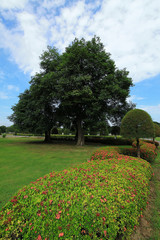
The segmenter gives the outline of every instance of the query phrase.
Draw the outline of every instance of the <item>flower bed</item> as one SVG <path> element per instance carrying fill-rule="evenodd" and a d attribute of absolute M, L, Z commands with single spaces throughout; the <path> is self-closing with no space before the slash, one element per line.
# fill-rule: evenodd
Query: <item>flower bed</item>
<path fill-rule="evenodd" d="M 98 151 L 92 155 L 92 161 L 80 165 L 76 168 L 72 168 L 59 172 L 53 172 L 41 178 L 22 189 L 7 203 L 0 214 L 0 239 L 41 239 L 45 240 L 72 239 L 106 239 L 113 240 L 128 237 L 136 227 L 139 219 L 142 215 L 142 211 L 146 207 L 148 192 L 148 184 L 152 174 L 151 167 L 148 162 L 135 158 L 118 154 L 114 149 L 105 154 L 105 151 L 98 156 Z"/>
<path fill-rule="evenodd" d="M 140 155 L 142 159 L 146 160 L 151 163 L 154 161 L 157 155 L 157 146 L 156 148 L 155 144 L 144 142 L 146 141 L 140 141 Z M 134 147 L 132 148 L 125 148 L 121 149 L 121 153 L 125 155 L 132 156 L 136 157 L 137 155 L 136 145 L 136 141 L 134 141 L 132 145 Z"/>

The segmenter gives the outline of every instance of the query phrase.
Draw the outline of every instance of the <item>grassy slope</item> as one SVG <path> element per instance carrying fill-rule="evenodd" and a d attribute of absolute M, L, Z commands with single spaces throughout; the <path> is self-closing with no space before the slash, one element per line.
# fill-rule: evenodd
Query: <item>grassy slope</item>
<path fill-rule="evenodd" d="M 0 138 L 0 209 L 19 189 L 40 177 L 52 171 L 59 171 L 70 167 L 86 161 L 89 159 L 91 154 L 98 146 L 94 145 L 81 147 L 78 147 L 74 145 L 56 144 L 44 144 L 41 140 L 35 142 L 34 143 L 35 139 L 29 138 L 6 138 L 4 139 Z"/>

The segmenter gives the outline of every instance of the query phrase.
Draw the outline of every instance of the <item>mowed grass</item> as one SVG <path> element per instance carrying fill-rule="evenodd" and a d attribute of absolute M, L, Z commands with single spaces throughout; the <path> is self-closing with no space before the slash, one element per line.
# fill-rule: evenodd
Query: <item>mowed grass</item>
<path fill-rule="evenodd" d="M 72 167 L 83 162 L 86 162 L 90 157 L 93 151 L 94 151 L 101 145 L 87 145 L 82 147 L 78 147 L 73 144 L 45 144 L 41 138 L 41 140 L 33 138 L 23 138 L 13 137 L 11 138 L 0 138 L 0 209 L 19 189 L 33 181 L 53 171 L 58 171 Z"/>

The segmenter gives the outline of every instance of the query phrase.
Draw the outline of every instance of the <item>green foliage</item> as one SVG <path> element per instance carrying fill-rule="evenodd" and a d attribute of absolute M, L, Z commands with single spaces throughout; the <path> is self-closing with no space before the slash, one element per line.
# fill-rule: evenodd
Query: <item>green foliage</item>
<path fill-rule="evenodd" d="M 157 149 L 155 145 L 155 144 L 148 143 L 143 141 L 140 141 L 140 157 L 145 160 L 146 160 L 151 163 L 154 162 L 157 155 Z M 136 145 L 136 141 L 134 141 L 132 145 L 134 147 L 132 148 L 122 148 L 121 151 L 124 155 L 133 156 L 135 156 L 136 158 L 137 154 Z"/>
<path fill-rule="evenodd" d="M 13 113 L 9 118 L 12 121 L 18 126 L 20 131 L 27 131 L 33 133 L 37 132 L 40 133 L 45 132 L 46 140 L 49 139 L 50 133 L 53 126 L 62 126 L 66 129 L 75 129 L 72 131 L 77 132 L 77 143 L 82 146 L 84 142 L 84 133 L 89 130 L 89 132 L 93 131 L 100 132 L 100 134 L 107 134 L 107 130 L 108 120 L 118 119 L 122 117 L 127 110 L 133 108 L 133 105 L 126 102 L 126 99 L 129 95 L 130 88 L 133 84 L 131 78 L 128 77 L 128 73 L 125 69 L 121 70 L 116 68 L 115 63 L 111 58 L 109 53 L 106 52 L 104 46 L 98 37 L 94 37 L 89 41 L 75 39 L 66 49 L 64 53 L 60 55 L 55 47 L 50 47 L 40 56 L 40 63 L 41 71 L 34 76 L 30 82 L 30 88 L 19 96 L 19 101 L 16 105 L 12 107 Z"/>
<path fill-rule="evenodd" d="M 111 134 L 114 135 L 119 135 L 120 133 L 120 127 L 118 126 L 112 126 L 111 130 Z"/>
<path fill-rule="evenodd" d="M 0 127 L 1 133 L 5 133 L 7 128 L 7 127 L 3 125 L 1 126 Z"/>
<path fill-rule="evenodd" d="M 52 134 L 58 134 L 58 131 L 57 127 L 53 127 L 51 131 Z"/>
<path fill-rule="evenodd" d="M 6 133 L 3 133 L 2 136 L 2 138 L 5 138 L 6 137 Z"/>
<path fill-rule="evenodd" d="M 124 117 L 122 120 L 121 125 L 121 135 L 125 137 L 130 137 L 138 139 L 140 138 L 144 138 L 153 137 L 154 135 L 154 128 L 152 120 L 149 114 L 143 110 L 139 109 L 133 109 L 135 110 L 130 110 Z"/>
<path fill-rule="evenodd" d="M 155 137 L 160 137 L 160 125 L 159 125 L 155 123 L 154 124 Z"/>
<path fill-rule="evenodd" d="M 123 138 L 119 137 L 115 139 L 113 136 L 109 137 L 109 136 L 106 137 L 102 136 L 91 136 L 87 135 L 89 136 L 85 136 L 85 140 L 86 142 L 99 143 L 108 145 L 112 146 L 110 145 L 132 145 L 133 140 L 131 139 Z"/>
<path fill-rule="evenodd" d="M 138 224 L 138 221 L 142 214 L 142 210 L 146 207 L 148 192 L 148 184 L 152 174 L 151 168 L 149 163 L 143 160 L 121 155 L 113 156 L 109 158 L 105 156 L 98 157 L 98 151 L 96 157 L 97 161 L 90 161 L 82 164 L 75 168 L 71 168 L 60 172 L 53 172 L 38 179 L 22 189 L 5 205 L 0 215 L 0 238 L 5 239 L 12 239 L 16 238 L 23 239 L 52 239 L 57 240 L 62 237 L 62 239 L 103 239 L 114 240 L 120 237 L 123 239 L 128 238 Z M 96 160 L 93 154 L 92 160 Z"/>

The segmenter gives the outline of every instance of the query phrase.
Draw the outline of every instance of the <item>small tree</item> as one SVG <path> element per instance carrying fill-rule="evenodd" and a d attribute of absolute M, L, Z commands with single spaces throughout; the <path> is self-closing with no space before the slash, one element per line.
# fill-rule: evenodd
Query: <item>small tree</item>
<path fill-rule="evenodd" d="M 140 157 L 140 148 L 139 139 L 142 138 L 149 138 L 154 136 L 154 125 L 151 118 L 149 114 L 143 110 L 137 109 L 133 109 L 135 110 L 130 110 L 124 117 L 122 120 L 121 125 L 121 130 L 120 132 L 122 136 L 131 138 L 136 138 L 137 144 L 137 156 Z"/>

